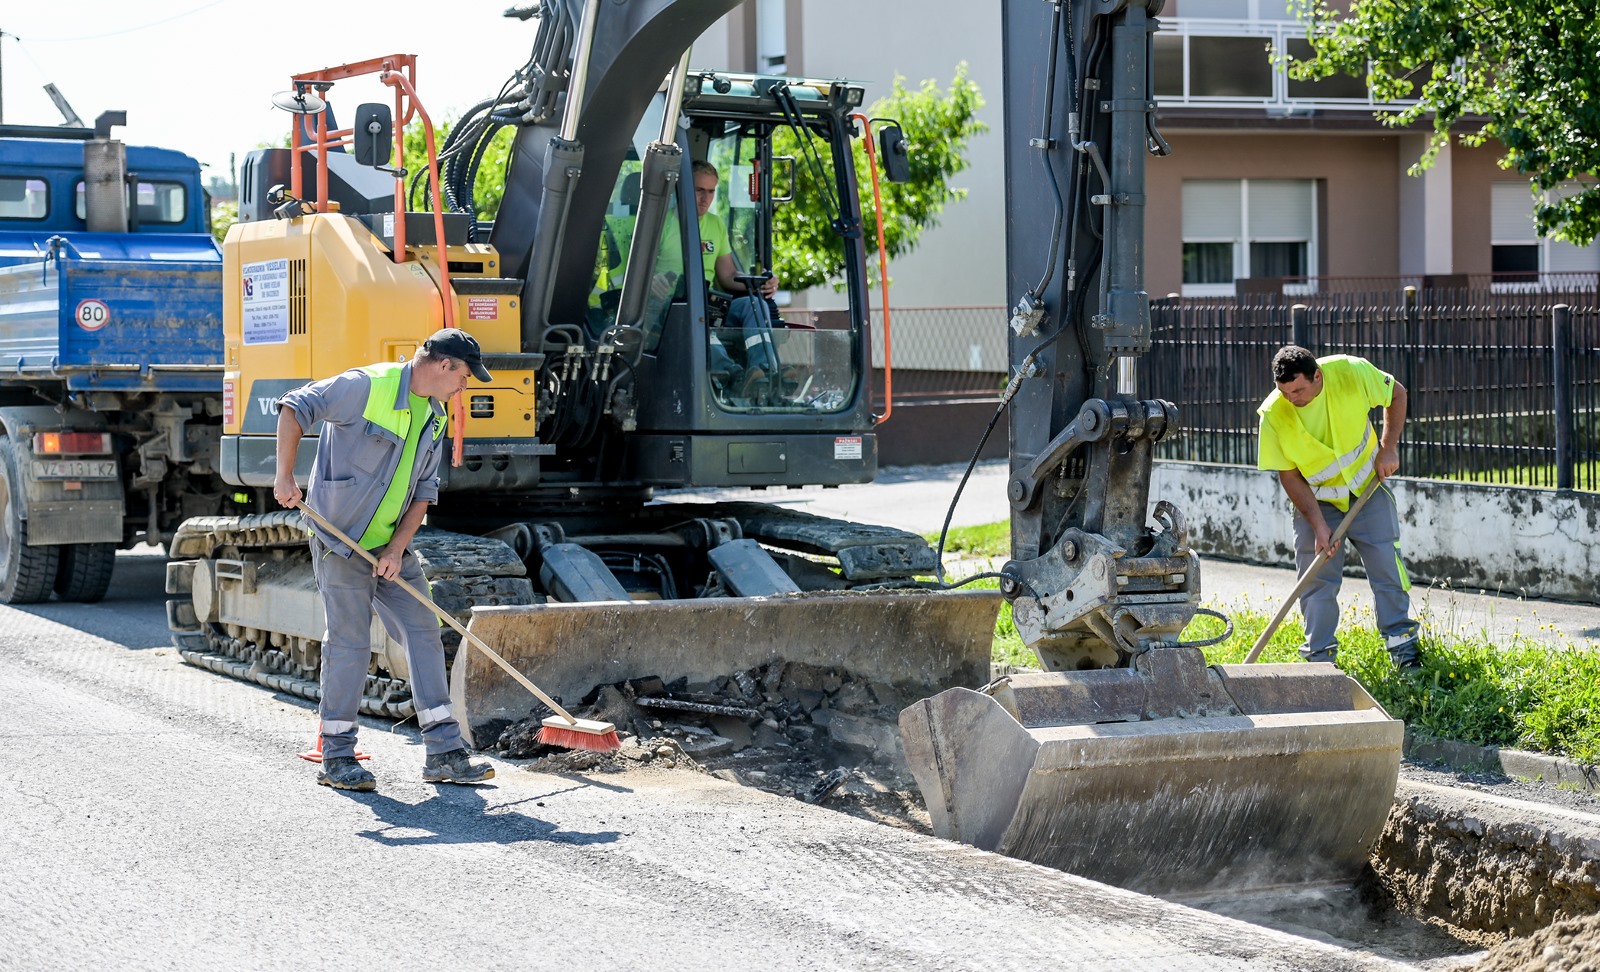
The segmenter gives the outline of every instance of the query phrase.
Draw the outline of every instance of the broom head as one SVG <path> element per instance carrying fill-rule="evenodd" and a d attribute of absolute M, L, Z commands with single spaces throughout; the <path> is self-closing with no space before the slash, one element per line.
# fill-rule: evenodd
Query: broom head
<path fill-rule="evenodd" d="M 542 744 L 561 748 L 594 752 L 612 752 L 621 749 L 621 744 L 615 726 L 610 723 L 592 720 L 579 719 L 569 722 L 556 715 L 543 719 L 538 741 Z"/>

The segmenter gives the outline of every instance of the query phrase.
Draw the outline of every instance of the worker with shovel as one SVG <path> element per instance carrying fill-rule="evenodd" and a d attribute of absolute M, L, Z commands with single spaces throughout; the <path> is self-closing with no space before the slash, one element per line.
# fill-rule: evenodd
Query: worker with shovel
<path fill-rule="evenodd" d="M 1338 597 L 1344 560 L 1342 532 L 1358 548 L 1372 588 L 1377 624 L 1396 667 L 1418 667 L 1418 625 L 1409 617 L 1409 580 L 1400 554 L 1398 513 L 1393 495 L 1381 482 L 1399 470 L 1398 445 L 1407 410 L 1407 391 L 1398 381 L 1361 357 L 1339 355 L 1317 358 L 1304 348 L 1291 345 L 1278 350 L 1271 363 L 1276 387 L 1260 407 L 1258 468 L 1275 471 L 1295 510 L 1294 524 L 1301 610 L 1305 620 L 1305 641 L 1300 652 L 1307 661 L 1334 662 L 1337 654 Z M 1376 437 L 1368 416 L 1372 407 L 1384 408 L 1382 435 Z M 1344 530 L 1339 529 L 1347 515 L 1353 518 Z"/>
<path fill-rule="evenodd" d="M 489 762 L 470 758 L 450 704 L 438 618 L 403 588 L 427 589 L 418 557 L 407 548 L 439 490 L 437 472 L 444 445 L 445 413 L 440 402 L 465 389 L 469 375 L 488 383 L 478 341 L 462 330 L 447 327 L 426 340 L 410 362 L 388 362 L 355 369 L 290 390 L 278 400 L 275 497 L 285 508 L 306 505 L 338 528 L 331 532 L 313 520 L 310 548 L 328 627 L 321 651 L 321 736 L 323 760 L 317 783 L 347 790 L 374 790 L 376 778 L 356 760 L 357 715 L 369 667 L 371 622 L 374 610 L 407 653 L 414 705 L 426 752 L 424 781 L 474 784 L 494 777 Z M 298 441 L 318 422 L 323 422 L 306 498 L 293 479 Z M 342 534 L 377 556 L 371 565 L 336 534 Z"/>

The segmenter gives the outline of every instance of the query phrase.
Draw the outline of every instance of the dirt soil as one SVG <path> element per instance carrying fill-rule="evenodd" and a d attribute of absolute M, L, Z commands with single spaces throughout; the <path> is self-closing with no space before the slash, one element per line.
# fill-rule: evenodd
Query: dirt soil
<path fill-rule="evenodd" d="M 846 671 L 796 663 L 775 663 L 699 684 L 643 679 L 599 688 L 578 714 L 615 723 L 624 742 L 621 752 L 605 757 L 557 751 L 536 742 L 540 713 L 506 729 L 495 747 L 504 757 L 540 759 L 535 768 L 617 770 L 638 762 L 697 769 L 738 784 L 819 805 L 875 822 L 927 834 L 932 833 L 928 814 L 901 755 L 897 722 L 899 710 L 914 701 L 889 685 L 859 679 Z"/>
<path fill-rule="evenodd" d="M 1492 949 L 1472 968 L 1473 972 L 1600 972 L 1600 913 L 1563 920 L 1524 938 L 1514 939 Z"/>

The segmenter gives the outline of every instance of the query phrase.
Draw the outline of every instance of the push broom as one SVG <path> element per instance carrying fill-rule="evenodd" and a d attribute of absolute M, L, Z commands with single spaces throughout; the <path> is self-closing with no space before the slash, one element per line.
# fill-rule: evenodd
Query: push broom
<path fill-rule="evenodd" d="M 452 616 L 441 609 L 426 595 L 401 578 L 395 577 L 394 582 L 428 608 L 443 622 L 447 624 L 557 714 L 542 720 L 538 741 L 542 744 L 560 748 L 598 752 L 619 751 L 621 745 L 615 725 L 606 722 L 576 718 Z M 363 548 L 307 504 L 302 502 L 297 505 L 320 526 L 376 567 L 379 560 L 370 552 Z"/>

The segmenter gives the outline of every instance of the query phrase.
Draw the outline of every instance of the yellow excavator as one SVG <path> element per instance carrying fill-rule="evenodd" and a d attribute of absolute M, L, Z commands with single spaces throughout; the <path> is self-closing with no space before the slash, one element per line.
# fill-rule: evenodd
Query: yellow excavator
<path fill-rule="evenodd" d="M 1393 798 L 1401 727 L 1333 666 L 1211 666 L 1181 635 L 1198 609 L 1200 573 L 1178 509 L 1148 497 L 1153 443 L 1179 429 L 1173 404 L 1139 397 L 1134 362 L 1150 345 L 1148 298 L 1142 288 L 1144 154 L 1165 146 L 1154 126 L 1147 63 L 1160 0 L 1007 1 L 1005 17 L 1009 281 L 1014 290 L 1010 407 L 1013 553 L 998 592 L 938 589 L 936 556 L 924 539 L 899 530 L 802 514 L 758 502 L 652 503 L 658 488 L 831 486 L 871 481 L 876 469 L 867 261 L 871 256 L 858 176 L 904 177 L 906 134 L 861 114 L 864 88 L 851 82 L 690 70 L 689 45 L 738 0 L 544 0 L 508 14 L 538 21 L 530 59 L 499 91 L 459 119 L 437 152 L 410 56 L 395 55 L 294 76 L 277 103 L 293 114 L 290 148 L 253 152 L 242 169 L 240 219 L 225 242 L 226 416 L 220 466 L 228 482 L 265 487 L 274 478 L 274 401 L 292 386 L 378 360 L 403 360 L 439 326 L 459 325 L 477 336 L 494 379 L 452 405 L 453 458 L 417 549 L 438 602 L 566 705 L 629 678 L 709 679 L 776 663 L 852 671 L 900 700 L 903 749 L 940 835 L 1143 890 L 1174 894 L 1215 885 L 1335 880 L 1358 870 Z M 183 657 L 194 664 L 315 699 L 323 623 L 298 512 L 190 519 L 171 543 L 169 622 Z M 772 261 L 772 213 L 798 192 L 815 194 L 831 214 L 848 322 L 822 329 L 710 286 L 703 256 L 722 224 L 742 288 L 756 294 Z M 457 651 L 451 669 L 453 699 L 475 745 L 486 746 L 533 709 L 522 689 L 474 651 Z M 411 713 L 403 653 L 376 624 L 364 712 L 399 718 Z M 1001 595 L 1045 671 L 989 680 L 989 648 Z M 515 128 L 503 199 L 492 224 L 478 220 L 472 185 L 489 138 Z M 369 74 L 394 90 L 393 101 L 360 105 L 348 130 L 332 121 L 336 85 Z M 400 170 L 401 130 L 418 119 L 428 136 L 428 172 Z M 719 171 L 712 223 L 695 215 L 694 164 Z M 856 173 L 853 139 L 866 139 L 875 171 Z M 295 472 L 304 481 L 314 444 L 305 441 Z"/>

